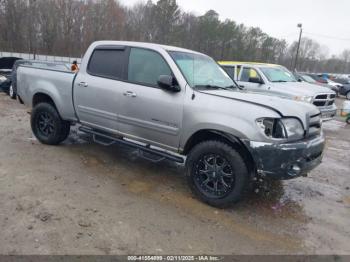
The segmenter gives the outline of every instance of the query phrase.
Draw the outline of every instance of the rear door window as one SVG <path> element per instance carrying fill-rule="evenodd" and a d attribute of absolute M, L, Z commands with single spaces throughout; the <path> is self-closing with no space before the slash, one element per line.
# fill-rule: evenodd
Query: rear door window
<path fill-rule="evenodd" d="M 93 53 L 90 60 L 88 67 L 88 73 L 97 76 L 116 79 L 124 79 L 125 71 L 125 63 L 126 53 L 124 49 L 96 49 Z"/>
<path fill-rule="evenodd" d="M 138 48 L 131 48 L 130 52 L 128 70 L 128 81 L 145 85 L 150 86 L 158 87 L 157 81 L 160 75 L 172 75 L 171 69 L 167 63 L 162 56 L 158 53 L 154 51 L 146 49 Z"/>
<path fill-rule="evenodd" d="M 250 78 L 261 78 L 257 71 L 256 70 L 252 68 L 244 67 L 242 70 L 241 76 L 240 77 L 240 81 L 245 82 L 249 82 Z"/>

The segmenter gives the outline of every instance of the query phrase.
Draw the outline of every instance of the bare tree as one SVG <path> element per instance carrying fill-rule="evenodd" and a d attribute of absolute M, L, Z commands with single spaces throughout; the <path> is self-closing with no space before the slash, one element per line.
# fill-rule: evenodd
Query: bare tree
<path fill-rule="evenodd" d="M 238 24 L 231 20 L 221 21 L 218 14 L 215 10 L 210 10 L 203 15 L 199 16 L 182 11 L 175 0 L 158 0 L 155 4 L 150 0 L 146 2 L 140 2 L 129 8 L 124 6 L 117 0 L 0 0 L 0 50 L 48 54 L 66 56 L 81 56 L 89 45 L 95 40 L 126 40 L 152 42 L 174 45 L 192 49 L 206 53 L 216 59 L 225 60 L 255 61 L 284 64 L 288 67 L 292 64 L 296 50 L 296 42 L 288 46 L 285 40 L 272 37 L 265 33 L 258 27 L 247 27 L 243 24 Z M 350 50 L 345 50 L 341 55 L 327 59 L 329 51 L 314 40 L 303 37 L 301 45 L 298 69 L 302 71 L 315 71 L 350 72 Z"/>

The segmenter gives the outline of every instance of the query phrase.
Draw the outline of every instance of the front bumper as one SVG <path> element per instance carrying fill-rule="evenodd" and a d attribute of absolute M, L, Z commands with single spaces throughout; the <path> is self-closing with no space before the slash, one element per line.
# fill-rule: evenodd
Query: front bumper
<path fill-rule="evenodd" d="M 335 104 L 331 105 L 333 106 L 318 107 L 321 113 L 321 117 L 322 121 L 325 121 L 333 119 L 334 116 L 336 116 L 337 110 L 337 108 Z"/>
<path fill-rule="evenodd" d="M 322 133 L 320 136 L 314 138 L 296 142 L 280 144 L 272 143 L 264 143 L 252 141 L 244 141 L 256 164 L 257 172 L 260 174 L 277 179 L 289 179 L 304 175 L 305 175 L 320 164 L 322 160 L 324 147 L 325 147 L 325 139 Z"/>

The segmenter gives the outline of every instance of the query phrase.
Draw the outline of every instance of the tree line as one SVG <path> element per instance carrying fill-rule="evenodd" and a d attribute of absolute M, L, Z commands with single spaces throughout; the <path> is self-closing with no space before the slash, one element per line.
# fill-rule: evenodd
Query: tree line
<path fill-rule="evenodd" d="M 249 27 L 229 19 L 221 21 L 217 12 L 213 10 L 207 11 L 204 15 L 198 16 L 189 12 L 184 12 L 175 0 L 160 0 L 154 4 L 152 1 L 140 2 L 132 7 L 126 7 L 117 0 L 0 0 L 0 51 L 36 53 L 48 55 L 81 57 L 91 42 L 98 40 L 121 40 L 151 42 L 173 45 L 191 49 L 208 54 L 218 60 L 254 61 L 283 64 L 291 69 L 295 56 L 297 43 L 288 44 L 284 39 L 278 39 L 268 35 L 258 27 Z M 350 50 L 346 50 L 340 55 L 327 58 L 327 50 L 314 40 L 307 38 L 302 38 L 298 67 L 298 71 L 350 73 Z"/>

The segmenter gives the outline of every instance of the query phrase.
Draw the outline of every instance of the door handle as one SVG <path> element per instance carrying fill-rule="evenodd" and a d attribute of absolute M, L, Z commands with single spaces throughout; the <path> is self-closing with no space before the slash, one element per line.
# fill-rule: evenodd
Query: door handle
<path fill-rule="evenodd" d="M 85 82 L 81 82 L 77 84 L 79 85 L 77 86 L 84 87 L 88 87 L 88 84 Z"/>
<path fill-rule="evenodd" d="M 245 88 L 245 86 L 243 85 L 239 85 L 240 88 Z"/>
<path fill-rule="evenodd" d="M 131 91 L 125 91 L 127 92 L 123 93 L 124 96 L 131 97 L 136 97 L 137 96 L 136 93 L 135 93 Z"/>

